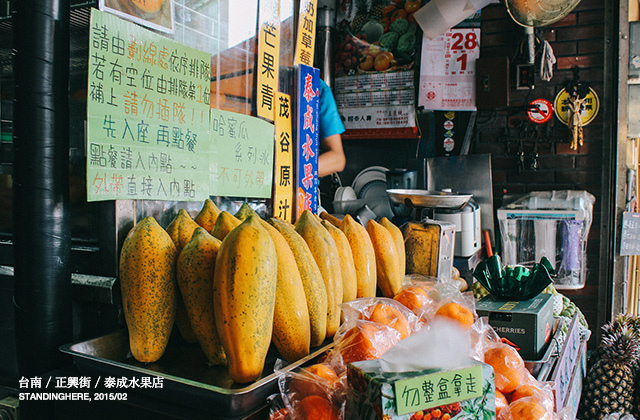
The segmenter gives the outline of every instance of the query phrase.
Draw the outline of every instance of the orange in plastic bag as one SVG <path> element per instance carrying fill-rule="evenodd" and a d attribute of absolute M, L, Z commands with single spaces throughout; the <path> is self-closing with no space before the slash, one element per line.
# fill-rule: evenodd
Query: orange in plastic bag
<path fill-rule="evenodd" d="M 551 420 L 551 415 L 541 404 L 529 398 L 522 398 L 510 404 L 509 408 L 511 417 L 514 420 Z"/>
<path fill-rule="evenodd" d="M 341 339 L 338 345 L 345 365 L 356 361 L 376 359 L 382 356 L 387 350 L 395 345 L 400 339 L 400 335 L 398 331 L 388 326 L 372 322 L 364 321 L 358 321 L 352 328 L 347 331 Z"/>
<path fill-rule="evenodd" d="M 282 408 L 278 410 L 271 413 L 269 417 L 269 420 L 288 420 L 289 418 L 289 413 L 288 409 L 284 408 Z"/>
<path fill-rule="evenodd" d="M 409 286 L 401 289 L 396 295 L 394 299 L 405 306 L 417 315 L 421 315 L 422 309 L 434 301 L 431 298 L 423 287 L 415 286 Z"/>
<path fill-rule="evenodd" d="M 484 354 L 485 362 L 493 367 L 495 374 L 495 388 L 504 394 L 511 393 L 519 386 L 523 379 L 524 375 L 524 361 L 515 349 L 503 343 L 499 343 L 488 349 Z"/>
<path fill-rule="evenodd" d="M 298 375 L 292 377 L 290 384 L 290 391 L 295 394 L 299 400 L 311 395 L 316 395 L 330 397 L 338 385 L 339 378 L 335 371 L 328 365 L 323 363 L 319 363 L 301 369 Z"/>
<path fill-rule="evenodd" d="M 382 303 L 375 304 L 375 306 L 368 320 L 389 326 L 399 332 L 401 339 L 407 338 L 411 333 L 411 332 L 407 318 L 399 310 L 389 305 Z"/>
<path fill-rule="evenodd" d="M 315 395 L 311 395 L 301 400 L 294 409 L 294 414 L 293 418 L 296 420 L 317 420 L 321 419 L 326 420 L 341 420 L 340 410 L 325 398 Z"/>
<path fill-rule="evenodd" d="M 462 305 L 452 301 L 443 304 L 436 312 L 436 317 L 441 316 L 446 317 L 455 321 L 459 323 L 464 329 L 468 329 L 474 322 L 474 315 L 472 311 Z"/>
<path fill-rule="evenodd" d="M 509 403 L 504 395 L 498 390 L 495 391 L 496 401 L 496 417 L 499 417 L 501 412 L 506 408 L 508 408 L 509 404 Z"/>

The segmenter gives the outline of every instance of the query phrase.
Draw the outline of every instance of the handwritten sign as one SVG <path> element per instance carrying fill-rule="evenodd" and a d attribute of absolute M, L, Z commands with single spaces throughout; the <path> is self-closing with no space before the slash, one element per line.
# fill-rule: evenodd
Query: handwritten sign
<path fill-rule="evenodd" d="M 620 256 L 640 255 L 640 213 L 624 212 L 623 217 L 621 236 L 620 252 Z"/>
<path fill-rule="evenodd" d="M 275 122 L 276 138 L 275 170 L 274 179 L 274 197 L 273 202 L 274 212 L 274 216 L 288 222 L 292 222 L 293 204 L 293 147 L 291 113 L 291 100 L 289 95 L 278 92 L 277 97 L 277 110 Z"/>
<path fill-rule="evenodd" d="M 211 134 L 212 140 L 211 163 L 211 195 L 235 197 L 266 198 L 271 197 L 273 177 L 274 145 L 274 125 L 258 118 L 232 112 L 215 109 L 211 109 Z"/>
<path fill-rule="evenodd" d="M 294 58 L 294 65 L 298 65 L 302 64 L 313 67 L 315 40 L 316 11 L 317 1 L 315 0 L 301 0 L 300 3 L 299 22 L 298 26 L 297 37 L 296 50 Z"/>
<path fill-rule="evenodd" d="M 555 368 L 552 380 L 555 384 L 555 393 L 556 411 L 558 412 L 565 407 L 566 398 L 569 393 L 572 375 L 574 368 L 579 361 L 579 353 L 581 345 L 580 332 L 578 318 L 576 313 L 572 319 L 561 353 Z"/>
<path fill-rule="evenodd" d="M 279 39 L 280 27 L 280 4 L 279 0 L 260 0 L 259 19 L 260 24 L 257 78 L 257 115 L 270 121 L 274 121 L 274 114 L 276 106 L 275 102 L 275 98 L 278 87 L 279 55 L 280 37 Z"/>
<path fill-rule="evenodd" d="M 482 396 L 483 392 L 482 385 L 482 365 L 477 365 L 468 368 L 444 371 L 418 377 L 400 380 L 394 383 L 397 413 L 401 415 L 438 406 L 454 403 Z"/>
<path fill-rule="evenodd" d="M 92 9 L 91 17 L 88 86 L 87 195 L 89 201 L 128 199 L 199 201 L 209 196 L 209 160 L 210 150 L 209 133 L 210 55 L 185 46 L 107 13 Z"/>
<path fill-rule="evenodd" d="M 296 192 L 297 196 L 296 209 L 296 220 L 305 209 L 316 213 L 318 205 L 318 190 L 319 118 L 319 70 L 302 64 L 299 66 L 298 93 L 297 102 L 298 106 L 297 133 L 297 179 Z"/>

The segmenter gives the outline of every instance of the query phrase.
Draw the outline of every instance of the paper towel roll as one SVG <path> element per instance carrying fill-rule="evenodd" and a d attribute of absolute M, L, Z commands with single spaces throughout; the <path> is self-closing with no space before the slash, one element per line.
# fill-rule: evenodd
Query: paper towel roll
<path fill-rule="evenodd" d="M 432 0 L 413 14 L 416 21 L 420 26 L 424 33 L 429 39 L 433 39 L 443 34 L 448 30 L 487 5 L 491 3 L 497 3 L 497 0 Z"/>

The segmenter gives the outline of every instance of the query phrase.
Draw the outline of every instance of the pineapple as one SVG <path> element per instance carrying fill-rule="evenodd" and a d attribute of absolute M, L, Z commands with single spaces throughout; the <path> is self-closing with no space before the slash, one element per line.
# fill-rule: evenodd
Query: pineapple
<path fill-rule="evenodd" d="M 369 14 L 371 19 L 381 21 L 384 17 L 382 13 L 387 4 L 387 0 L 373 0 L 372 6 Z"/>
<path fill-rule="evenodd" d="M 640 345 L 638 332 L 629 326 L 623 324 L 616 326 L 616 320 L 604 326 L 600 346 L 600 357 L 588 372 L 584 381 L 584 385 L 578 418 L 582 420 L 599 420 L 608 414 L 617 413 L 631 413 L 633 400 L 635 376 L 637 365 L 637 359 L 640 355 Z"/>
<path fill-rule="evenodd" d="M 357 34 L 365 23 L 369 20 L 369 0 L 356 0 L 356 12 L 350 26 L 353 34 Z"/>

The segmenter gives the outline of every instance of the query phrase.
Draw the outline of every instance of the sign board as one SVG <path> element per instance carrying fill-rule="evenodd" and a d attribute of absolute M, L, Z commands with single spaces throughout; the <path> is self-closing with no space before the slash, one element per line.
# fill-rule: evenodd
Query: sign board
<path fill-rule="evenodd" d="M 542 124 L 548 122 L 551 118 L 553 114 L 553 106 L 548 100 L 540 98 L 541 99 L 536 99 L 530 103 L 527 112 L 530 121 L 538 124 Z"/>
<path fill-rule="evenodd" d="M 423 35 L 422 42 L 422 54 L 421 59 L 418 104 L 428 110 L 476 110 L 475 99 L 475 63 L 479 55 L 480 28 L 453 28 L 442 35 L 432 40 Z"/>
<path fill-rule="evenodd" d="M 279 71 L 280 23 L 280 4 L 279 0 L 262 0 L 259 4 L 259 43 L 257 77 L 257 116 L 273 122 L 276 105 L 276 93 L 278 89 Z"/>
<path fill-rule="evenodd" d="M 580 108 L 580 118 L 583 126 L 587 125 L 593 121 L 597 115 L 600 106 L 598 97 L 595 91 L 589 87 L 589 91 L 585 97 L 581 107 Z M 572 111 L 570 104 L 571 100 L 570 94 L 564 87 L 557 95 L 554 101 L 554 110 L 557 117 L 561 122 L 567 125 Z"/>
<path fill-rule="evenodd" d="M 276 134 L 276 143 L 274 183 L 273 214 L 276 217 L 287 222 L 292 222 L 292 214 L 294 207 L 293 196 L 294 198 L 293 181 L 294 174 L 293 169 L 293 147 L 291 112 L 291 99 L 289 95 L 278 92 L 277 98 L 275 126 Z"/>
<path fill-rule="evenodd" d="M 111 14 L 92 9 L 88 67 L 87 130 L 87 200 L 139 199 L 183 201 L 201 201 L 209 196 L 209 159 L 210 151 L 209 128 L 210 73 L 211 61 L 209 54 L 185 46 Z"/>
<path fill-rule="evenodd" d="M 274 125 L 258 118 L 232 112 L 215 109 L 211 109 L 211 135 L 212 141 L 211 164 L 211 188 L 210 195 L 234 197 L 267 198 L 271 197 L 273 174 L 274 144 Z"/>
<path fill-rule="evenodd" d="M 564 344 L 555 368 L 552 380 L 555 384 L 555 394 L 556 412 L 560 412 L 565 406 L 566 398 L 570 390 L 570 386 L 574 367 L 579 361 L 579 353 L 581 348 L 580 331 L 577 313 L 573 318 L 566 336 Z"/>
<path fill-rule="evenodd" d="M 623 215 L 620 249 L 620 255 L 623 256 L 640 255 L 640 213 L 624 212 Z"/>
<path fill-rule="evenodd" d="M 317 4 L 317 0 L 301 0 L 300 2 L 299 21 L 298 26 L 296 47 L 294 59 L 294 65 L 298 65 L 302 64 L 313 67 L 315 42 L 315 34 Z"/>
<path fill-rule="evenodd" d="M 318 182 L 319 126 L 319 70 L 305 65 L 300 65 L 299 70 L 297 95 L 298 117 L 297 121 L 296 162 L 297 181 L 296 186 L 296 220 L 304 210 L 310 210 L 315 214 L 318 206 Z"/>
<path fill-rule="evenodd" d="M 458 402 L 479 397 L 483 395 L 482 365 L 476 365 L 466 368 L 439 372 L 407 379 L 399 380 L 394 383 L 397 413 L 400 415 Z"/>

